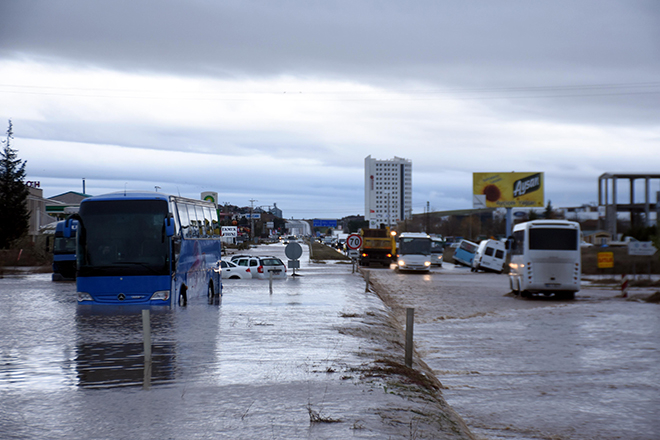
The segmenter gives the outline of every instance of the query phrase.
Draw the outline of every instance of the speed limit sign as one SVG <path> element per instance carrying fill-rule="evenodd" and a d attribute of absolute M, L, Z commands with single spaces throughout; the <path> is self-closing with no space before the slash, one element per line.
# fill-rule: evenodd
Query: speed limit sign
<path fill-rule="evenodd" d="M 362 245 L 362 236 L 361 236 L 357 234 L 352 234 L 347 237 L 346 242 L 346 246 L 351 250 L 355 250 L 359 249 Z"/>

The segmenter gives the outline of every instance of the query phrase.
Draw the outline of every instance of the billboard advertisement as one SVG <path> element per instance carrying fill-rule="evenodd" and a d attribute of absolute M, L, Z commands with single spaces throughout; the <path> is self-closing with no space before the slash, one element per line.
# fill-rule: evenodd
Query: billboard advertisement
<path fill-rule="evenodd" d="M 529 208 L 544 207 L 544 174 L 540 172 L 503 172 L 499 173 L 473 173 L 473 208 Z"/>

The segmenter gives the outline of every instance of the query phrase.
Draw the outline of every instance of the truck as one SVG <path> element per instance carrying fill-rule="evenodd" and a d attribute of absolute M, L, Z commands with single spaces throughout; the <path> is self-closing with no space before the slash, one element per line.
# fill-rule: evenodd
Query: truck
<path fill-rule="evenodd" d="M 368 266 L 372 263 L 378 263 L 385 266 L 389 266 L 396 258 L 396 244 L 394 236 L 391 232 L 389 227 L 377 229 L 365 228 L 358 231 L 362 238 L 362 244 L 359 255 L 358 262 L 360 266 Z"/>

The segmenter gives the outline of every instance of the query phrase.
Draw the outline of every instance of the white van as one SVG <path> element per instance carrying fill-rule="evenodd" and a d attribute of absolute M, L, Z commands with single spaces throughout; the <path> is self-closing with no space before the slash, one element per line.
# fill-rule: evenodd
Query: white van
<path fill-rule="evenodd" d="M 482 240 L 480 243 L 472 263 L 472 271 L 477 271 L 481 270 L 488 271 L 493 271 L 498 273 L 502 273 L 506 258 L 506 244 L 501 241 L 490 239 L 486 240 Z"/>

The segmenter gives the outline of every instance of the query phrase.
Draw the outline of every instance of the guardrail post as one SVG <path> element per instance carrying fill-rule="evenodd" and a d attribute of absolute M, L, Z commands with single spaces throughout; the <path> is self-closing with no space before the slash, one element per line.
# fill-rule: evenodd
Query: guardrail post
<path fill-rule="evenodd" d="M 414 308 L 406 308 L 406 329 L 405 352 L 405 364 L 407 367 L 412 368 L 413 358 L 413 337 L 414 315 Z"/>
<path fill-rule="evenodd" d="M 142 309 L 143 335 L 144 359 L 144 377 L 143 388 L 147 390 L 150 389 L 151 383 L 152 361 L 152 348 L 151 337 L 150 314 L 150 310 L 146 309 Z"/>
<path fill-rule="evenodd" d="M 272 296 L 273 293 L 273 272 L 271 271 L 269 271 L 269 291 Z"/>
<path fill-rule="evenodd" d="M 368 271 L 365 271 L 365 282 L 366 280 L 365 292 L 369 292 L 370 276 L 370 271 L 366 270 Z"/>

